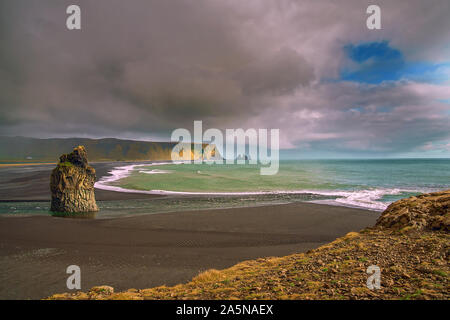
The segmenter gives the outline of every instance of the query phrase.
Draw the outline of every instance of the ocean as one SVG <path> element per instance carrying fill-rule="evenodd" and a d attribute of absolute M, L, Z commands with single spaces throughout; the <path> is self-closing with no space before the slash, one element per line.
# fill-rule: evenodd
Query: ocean
<path fill-rule="evenodd" d="M 309 201 L 364 208 L 379 211 L 383 210 L 391 203 L 399 199 L 422 193 L 450 189 L 450 159 L 379 159 L 361 160 L 281 160 L 278 175 L 260 175 L 259 165 L 241 164 L 224 164 L 160 163 L 122 166 L 113 170 L 96 184 L 97 188 L 126 192 L 138 192 L 174 195 L 245 196 L 278 196 L 310 195 Z"/>
<path fill-rule="evenodd" d="M 168 196 L 149 199 L 102 201 L 97 202 L 100 209 L 95 218 L 106 218 L 179 211 L 253 206 L 299 202 L 310 202 L 367 209 L 375 211 L 382 211 L 391 203 L 399 199 L 428 192 L 450 189 L 450 159 L 385 159 L 383 160 L 299 160 L 281 161 L 278 174 L 270 176 L 262 176 L 257 165 L 194 164 L 152 163 L 128 163 L 108 164 L 108 173 L 99 177 L 96 188 L 115 191 L 160 194 Z M 29 201 L 0 201 L 0 216 L 49 215 L 50 201 L 33 201 L 31 196 Z M 23 173 L 34 178 L 42 168 L 30 166 L 2 169 L 12 173 L 16 171 Z M 32 185 L 33 181 L 22 178 L 13 180 L 6 187 Z M 48 175 L 50 170 L 47 165 L 45 169 Z M 41 181 L 42 187 L 48 184 Z"/>

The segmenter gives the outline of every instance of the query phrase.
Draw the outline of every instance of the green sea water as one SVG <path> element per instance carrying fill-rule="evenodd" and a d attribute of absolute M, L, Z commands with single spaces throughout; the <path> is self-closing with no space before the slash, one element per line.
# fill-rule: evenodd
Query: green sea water
<path fill-rule="evenodd" d="M 151 190 L 164 190 L 184 192 L 249 192 L 262 191 L 293 190 L 315 188 L 324 189 L 345 188 L 347 184 L 338 182 L 331 177 L 326 177 L 323 173 L 323 169 L 318 167 L 302 167 L 295 163 L 284 163 L 276 175 L 260 175 L 260 166 L 247 164 L 246 165 L 184 164 L 163 165 L 158 167 L 150 166 L 139 167 L 131 172 L 130 176 L 120 180 L 118 185 L 128 189 Z"/>
<path fill-rule="evenodd" d="M 304 201 L 363 208 L 372 210 L 381 211 L 390 203 L 399 199 L 426 192 L 450 189 L 450 159 L 397 159 L 393 160 L 317 160 L 281 161 L 279 171 L 275 176 L 261 176 L 259 166 L 253 165 L 169 164 L 154 163 L 119 165 L 100 178 L 95 188 L 124 192 L 135 192 L 167 195 L 162 198 L 105 201 L 97 201 L 100 210 L 95 217 L 106 218 L 145 214 L 192 210 L 243 207 Z M 51 215 L 49 201 L 25 201 L 7 202 L 0 202 L 0 215 L 14 217 L 32 215 Z"/>
<path fill-rule="evenodd" d="M 442 190 L 450 188 L 450 159 L 388 159 L 384 160 L 309 160 L 281 161 L 276 175 L 260 175 L 260 165 L 241 164 L 194 164 L 190 163 L 178 164 L 163 164 L 133 165 L 117 168 L 111 172 L 110 176 L 100 181 L 96 187 L 125 192 L 136 191 L 147 193 L 178 194 L 197 194 L 222 195 L 288 193 L 321 195 L 325 196 L 342 205 L 361 207 L 378 210 L 383 210 L 388 204 L 401 198 L 421 193 Z"/>

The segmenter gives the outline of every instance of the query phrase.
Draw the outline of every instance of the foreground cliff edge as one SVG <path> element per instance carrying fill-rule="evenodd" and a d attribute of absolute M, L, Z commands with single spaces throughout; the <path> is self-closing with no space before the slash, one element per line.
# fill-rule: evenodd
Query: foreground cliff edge
<path fill-rule="evenodd" d="M 243 262 L 224 270 L 208 270 L 193 278 L 191 282 L 170 287 L 163 286 L 147 289 L 131 289 L 127 291 L 115 293 L 113 288 L 108 286 L 95 287 L 86 292 L 55 294 L 47 299 L 197 299 L 450 299 L 449 273 L 450 225 L 450 190 L 404 199 L 391 204 L 381 215 L 374 227 L 364 229 L 359 232 L 352 232 L 326 245 L 304 253 L 277 258 L 265 258 Z M 369 290 L 366 285 L 369 275 L 366 271 L 370 265 L 377 265 L 381 271 L 381 289 Z"/>
<path fill-rule="evenodd" d="M 70 154 L 64 154 L 60 157 L 59 162 L 52 172 L 50 180 L 51 200 L 51 211 L 57 214 L 63 214 L 68 213 L 73 214 L 95 212 L 99 210 L 95 200 L 94 186 L 96 177 L 95 173 L 95 169 L 88 165 L 87 153 L 84 146 L 77 146 Z"/>

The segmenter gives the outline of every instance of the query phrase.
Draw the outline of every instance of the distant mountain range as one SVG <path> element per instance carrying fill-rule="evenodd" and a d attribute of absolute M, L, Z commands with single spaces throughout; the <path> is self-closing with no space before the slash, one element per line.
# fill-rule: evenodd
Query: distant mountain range
<path fill-rule="evenodd" d="M 134 160 L 138 161 L 147 160 L 170 160 L 171 152 L 176 143 L 166 142 L 151 142 L 127 140 L 123 140 L 111 138 L 99 139 L 77 138 L 58 138 L 42 139 L 22 137 L 0 137 L 0 162 L 5 163 L 30 162 L 57 162 L 60 155 L 71 152 L 74 147 L 81 145 L 85 146 L 87 150 L 89 161 L 130 161 Z"/>

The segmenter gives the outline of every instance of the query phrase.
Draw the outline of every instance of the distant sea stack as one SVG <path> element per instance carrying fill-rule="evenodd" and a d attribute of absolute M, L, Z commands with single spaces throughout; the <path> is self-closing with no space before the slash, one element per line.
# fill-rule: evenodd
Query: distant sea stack
<path fill-rule="evenodd" d="M 68 154 L 63 154 L 60 158 L 57 167 L 52 171 L 50 183 L 51 194 L 52 198 L 51 203 L 51 211 L 56 212 L 79 213 L 94 212 L 99 210 L 95 201 L 94 186 L 96 177 L 95 173 L 95 169 L 88 165 L 87 153 L 84 146 L 79 146 L 74 148 L 72 153 Z"/>

